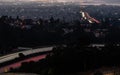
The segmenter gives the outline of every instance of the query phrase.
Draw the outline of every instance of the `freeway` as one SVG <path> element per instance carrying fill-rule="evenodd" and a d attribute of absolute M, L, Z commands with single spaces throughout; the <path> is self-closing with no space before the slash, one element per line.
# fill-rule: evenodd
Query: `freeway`
<path fill-rule="evenodd" d="M 53 47 L 51 46 L 52 47 L 47 47 L 35 49 L 28 50 L 15 53 L 6 55 L 0 57 L 0 64 L 14 59 L 18 57 L 19 57 L 19 53 L 23 53 L 24 55 L 28 55 L 36 53 L 41 52 L 51 51 Z"/>
<path fill-rule="evenodd" d="M 27 58 L 29 59 L 22 60 L 18 62 L 16 62 L 6 66 L 0 68 L 0 73 L 2 73 L 10 71 L 11 68 L 16 69 L 14 68 L 19 68 L 22 64 L 24 62 L 28 62 L 32 61 L 36 62 L 43 59 L 48 55 L 46 54 L 42 55 L 40 55 L 35 57 Z"/>

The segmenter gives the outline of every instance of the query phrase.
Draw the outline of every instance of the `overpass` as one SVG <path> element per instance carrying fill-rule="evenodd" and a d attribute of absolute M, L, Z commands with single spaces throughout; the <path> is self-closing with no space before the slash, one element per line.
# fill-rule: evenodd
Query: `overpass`
<path fill-rule="evenodd" d="M 0 57 L 0 64 L 1 64 L 8 61 L 12 60 L 18 57 L 19 57 L 19 53 L 23 53 L 25 55 L 30 55 L 31 54 L 43 52 L 52 51 L 53 47 L 52 46 L 50 47 L 46 47 L 42 48 L 34 49 L 23 51 L 18 52 L 11 54 L 10 54 Z M 14 68 L 17 68 L 21 66 L 21 63 L 25 62 L 36 61 L 43 59 L 48 55 L 46 54 L 42 54 L 44 55 L 41 55 L 33 57 L 27 59 L 21 60 L 17 62 L 13 63 L 12 64 L 1 67 L 0 68 L 0 74 L 6 72 L 7 72 L 11 69 L 10 68 L 16 69 Z"/>
<path fill-rule="evenodd" d="M 47 47 L 35 49 L 25 50 L 27 51 L 22 51 L 10 54 L 6 55 L 0 57 L 0 64 L 14 59 L 18 57 L 19 57 L 19 53 L 23 53 L 24 55 L 28 55 L 41 52 L 51 51 L 53 47 L 51 46 L 52 47 Z"/>

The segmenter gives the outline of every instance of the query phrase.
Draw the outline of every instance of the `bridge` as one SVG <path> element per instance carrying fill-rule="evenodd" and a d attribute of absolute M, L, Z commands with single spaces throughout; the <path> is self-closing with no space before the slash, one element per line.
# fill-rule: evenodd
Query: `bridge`
<path fill-rule="evenodd" d="M 18 57 L 19 57 L 19 53 L 23 53 L 25 55 L 30 55 L 31 54 L 43 52 L 52 51 L 53 47 L 52 46 L 50 47 L 39 48 L 37 49 L 33 49 L 25 51 L 18 52 L 11 54 L 10 54 L 0 57 L 0 64 L 14 59 Z M 3 66 L 5 67 L 0 67 L 0 73 L 8 72 L 10 69 L 11 68 L 16 69 L 14 68 L 18 68 L 22 65 L 20 64 L 24 62 L 37 61 L 43 59 L 48 55 L 46 54 L 42 54 L 44 55 L 41 55 L 33 57 L 26 59 L 13 63 L 9 65 Z"/>

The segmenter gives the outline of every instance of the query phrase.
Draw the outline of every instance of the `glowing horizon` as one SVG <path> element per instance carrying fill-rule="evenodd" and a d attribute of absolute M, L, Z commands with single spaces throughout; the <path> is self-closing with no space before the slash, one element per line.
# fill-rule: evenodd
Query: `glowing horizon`
<path fill-rule="evenodd" d="M 47 2 L 51 3 L 58 2 L 72 2 L 75 3 L 73 2 L 78 3 L 86 3 L 90 4 L 88 3 L 97 4 L 119 4 L 120 6 L 120 0 L 0 0 L 0 2 L 46 2 L 47 4 Z"/>

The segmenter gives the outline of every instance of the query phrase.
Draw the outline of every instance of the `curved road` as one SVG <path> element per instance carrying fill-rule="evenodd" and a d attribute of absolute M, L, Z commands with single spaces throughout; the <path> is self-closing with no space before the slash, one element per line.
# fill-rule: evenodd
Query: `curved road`
<path fill-rule="evenodd" d="M 36 62 L 40 60 L 45 58 L 47 54 L 43 54 L 45 55 L 41 55 L 34 57 L 30 57 L 32 58 L 27 59 L 17 62 L 11 64 L 0 68 L 0 73 L 2 73 L 10 71 L 11 68 L 16 69 L 14 68 L 19 68 L 23 62 L 28 62 L 32 61 Z"/>
<path fill-rule="evenodd" d="M 4 63 L 4 62 L 12 60 L 17 57 L 19 57 L 18 54 L 20 53 L 24 53 L 22 54 L 27 55 L 35 53 L 42 52 L 51 51 L 53 47 L 47 47 L 43 48 L 35 49 L 24 51 L 19 52 L 11 54 L 10 54 L 0 57 L 0 63 Z M 5 66 L 0 68 L 0 73 L 6 72 L 10 70 L 10 68 L 16 68 L 20 67 L 22 62 L 36 61 L 40 60 L 46 57 L 47 54 L 45 54 L 38 56 L 29 58 L 18 62 L 16 62 L 10 65 Z"/>
<path fill-rule="evenodd" d="M 35 49 L 28 50 L 15 53 L 6 55 L 0 57 L 0 64 L 14 59 L 18 57 L 19 57 L 19 53 L 23 53 L 24 55 L 28 55 L 36 53 L 41 52 L 51 51 L 53 47 L 51 46 L 52 47 L 48 47 Z"/>

